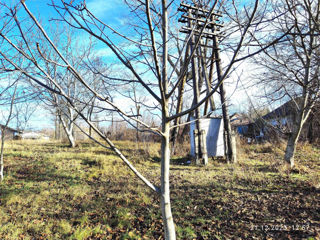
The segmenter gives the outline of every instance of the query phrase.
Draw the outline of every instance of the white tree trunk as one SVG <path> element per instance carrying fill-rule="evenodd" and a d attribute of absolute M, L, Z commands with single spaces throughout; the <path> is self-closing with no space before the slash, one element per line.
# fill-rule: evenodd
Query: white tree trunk
<path fill-rule="evenodd" d="M 297 124 L 297 122 L 294 122 L 292 133 L 290 135 L 288 139 L 284 158 L 287 163 L 290 164 L 290 167 L 293 168 L 295 164 L 294 160 L 294 156 L 296 151 L 296 147 L 300 134 L 303 124 L 300 120 Z"/>
<path fill-rule="evenodd" d="M 162 217 L 165 231 L 165 240 L 176 240 L 175 227 L 173 220 L 171 209 L 170 196 L 170 184 L 169 180 L 170 164 L 170 121 L 167 119 L 169 112 L 168 113 L 169 100 L 166 95 L 168 94 L 168 79 L 167 72 L 168 50 L 168 8 L 166 0 L 162 0 L 162 21 L 163 41 L 162 68 L 161 79 L 159 78 L 161 96 L 162 104 L 162 127 L 161 150 L 161 198 L 160 196 Z"/>
<path fill-rule="evenodd" d="M 294 157 L 296 149 L 296 145 L 297 141 L 293 138 L 295 137 L 290 136 L 288 140 L 285 153 L 285 157 L 284 157 L 286 162 L 291 165 L 290 166 L 292 169 L 294 166 Z"/>
<path fill-rule="evenodd" d="M 0 166 L 1 164 L 0 169 L 0 180 L 3 181 L 4 177 L 3 173 L 4 169 L 3 161 L 3 157 L 1 155 L 1 161 Z"/>
<path fill-rule="evenodd" d="M 75 139 L 73 135 L 72 129 L 70 130 L 64 129 L 67 131 L 65 131 L 70 144 L 70 147 L 74 148 L 75 146 L 76 148 L 76 144 Z"/>
<path fill-rule="evenodd" d="M 163 121 L 163 133 L 161 145 L 161 206 L 162 216 L 165 232 L 165 240 L 176 240 L 175 227 L 171 210 L 170 195 L 170 184 L 169 180 L 170 162 L 170 147 L 169 143 L 170 135 L 170 123 L 164 120 Z"/>
<path fill-rule="evenodd" d="M 1 130 L 1 143 L 0 158 L 0 180 L 3 181 L 4 177 L 4 161 L 3 157 L 4 147 L 4 142 L 5 138 L 4 140 L 5 131 L 3 130 Z"/>
<path fill-rule="evenodd" d="M 1 154 L 0 167 L 0 180 L 3 181 L 4 177 L 4 172 L 3 174 L 4 170 L 4 166 L 3 155 L 3 150 L 1 150 Z"/>
<path fill-rule="evenodd" d="M 59 115 L 60 123 L 61 121 L 64 130 L 66 134 L 70 145 L 69 146 L 73 148 L 76 146 L 76 142 L 74 137 L 73 134 L 73 126 L 74 126 L 73 122 L 69 119 L 65 120 L 68 121 L 67 124 L 61 115 Z M 72 114 L 70 118 L 73 117 Z"/>

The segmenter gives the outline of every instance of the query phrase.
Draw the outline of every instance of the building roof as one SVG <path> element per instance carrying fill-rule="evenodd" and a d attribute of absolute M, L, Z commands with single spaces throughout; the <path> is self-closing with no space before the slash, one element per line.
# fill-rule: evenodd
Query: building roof
<path fill-rule="evenodd" d="M 296 110 L 297 109 L 296 102 L 301 100 L 299 99 L 301 98 L 296 98 L 295 100 L 291 100 L 285 103 L 274 110 L 267 114 L 262 117 L 264 119 L 272 119 L 276 118 L 283 117 L 293 114 Z"/>
<path fill-rule="evenodd" d="M 1 128 L 5 128 L 6 127 L 6 129 L 12 131 L 13 132 L 22 133 L 22 131 L 11 128 L 7 126 L 7 127 L 5 125 L 1 124 L 0 125 Z"/>
<path fill-rule="evenodd" d="M 242 114 L 236 113 L 235 113 L 230 116 L 230 122 L 232 126 L 242 126 L 247 125 L 253 123 L 253 121 L 252 121 L 246 116 Z"/>

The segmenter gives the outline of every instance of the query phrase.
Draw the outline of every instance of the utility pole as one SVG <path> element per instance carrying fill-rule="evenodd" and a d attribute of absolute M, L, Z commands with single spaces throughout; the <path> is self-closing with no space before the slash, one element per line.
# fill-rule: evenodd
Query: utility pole
<path fill-rule="evenodd" d="M 220 96 L 222 107 L 222 111 L 224 126 L 224 136 L 225 155 L 228 162 L 236 162 L 236 156 L 234 140 L 233 141 L 231 126 L 225 94 L 225 88 L 223 82 L 221 84 L 221 75 L 222 69 L 221 65 L 220 52 L 218 41 L 220 35 L 219 31 L 224 26 L 218 23 L 219 19 L 222 15 L 214 10 L 210 11 L 199 5 L 188 5 L 182 2 L 178 10 L 183 13 L 179 20 L 182 23 L 186 23 L 187 26 L 183 26 L 180 30 L 180 32 L 188 34 L 191 38 L 188 46 L 190 53 L 194 52 L 191 60 L 193 81 L 194 99 L 193 103 L 194 105 L 198 104 L 200 96 L 201 88 L 199 85 L 199 79 L 205 80 L 207 91 L 205 92 L 209 93 L 212 87 L 213 72 L 214 65 L 215 65 L 220 92 Z M 200 110 L 198 107 L 194 112 L 196 123 L 195 139 L 196 159 L 197 164 L 202 161 L 206 166 L 207 163 L 207 151 L 205 146 L 206 134 L 202 128 L 201 130 L 201 121 Z M 210 103 L 211 111 L 215 111 L 215 106 L 213 96 L 211 96 L 205 106 L 204 111 L 204 115 L 206 115 L 208 106 Z M 208 73 L 205 50 L 210 48 L 212 49 L 212 55 L 210 59 L 210 69 Z"/>

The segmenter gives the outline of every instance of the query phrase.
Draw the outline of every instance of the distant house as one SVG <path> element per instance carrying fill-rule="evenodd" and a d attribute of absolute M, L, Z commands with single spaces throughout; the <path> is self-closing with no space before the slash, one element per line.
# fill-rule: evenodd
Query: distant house
<path fill-rule="evenodd" d="M 237 113 L 230 116 L 230 119 L 233 130 L 242 136 L 253 139 L 256 139 L 257 141 L 262 140 L 271 136 L 274 135 L 273 137 L 278 137 L 279 134 L 284 133 L 289 133 L 291 130 L 295 112 L 296 110 L 296 105 L 294 101 L 289 101 L 274 110 L 259 118 L 253 121 L 244 115 Z"/>
<path fill-rule="evenodd" d="M 277 128 L 283 132 L 286 133 L 290 133 L 292 129 L 292 126 L 296 112 L 297 108 L 295 101 L 292 100 L 285 103 L 269 113 L 263 116 L 262 119 L 268 123 L 270 125 Z"/>
<path fill-rule="evenodd" d="M 302 136 L 304 139 L 308 139 L 310 143 L 316 142 L 320 142 L 320 101 L 318 101 L 315 105 L 311 112 L 308 120 L 307 120 L 304 128 L 307 130 L 303 131 L 302 132 Z"/>
<path fill-rule="evenodd" d="M 291 100 L 280 106 L 278 108 L 262 117 L 262 119 L 268 123 L 263 128 L 267 130 L 270 129 L 270 125 L 276 128 L 273 129 L 279 129 L 283 133 L 287 135 L 291 133 L 295 116 L 297 112 L 297 103 L 303 99 L 297 97 L 295 100 Z M 309 139 L 310 143 L 315 140 L 320 138 L 320 124 L 319 120 L 320 110 L 320 102 L 318 101 L 315 105 L 303 127 L 300 135 L 300 139 L 305 139 L 303 140 Z"/>
<path fill-rule="evenodd" d="M 47 136 L 40 133 L 34 132 L 25 132 L 27 133 L 22 133 L 21 136 L 22 139 L 26 139 L 39 140 L 47 140 L 51 139 Z"/>
<path fill-rule="evenodd" d="M 22 132 L 18 130 L 8 127 L 4 127 L 6 126 L 1 124 L 0 125 L 1 130 L 5 129 L 4 134 L 6 140 L 11 140 L 17 138 Z M 0 133 L 1 136 L 2 132 L 2 130 Z"/>
<path fill-rule="evenodd" d="M 256 128 L 255 123 L 252 121 L 246 116 L 242 114 L 236 113 L 230 116 L 230 121 L 233 131 L 234 131 L 242 136 L 248 137 L 252 137 L 256 136 L 257 133 L 255 132 L 259 132 Z"/>
<path fill-rule="evenodd" d="M 289 101 L 277 108 L 271 112 L 263 116 L 262 119 L 266 120 L 269 123 L 273 126 L 275 126 L 282 127 L 291 125 L 293 121 L 293 119 L 295 112 L 296 107 L 294 103 L 291 101 Z"/>
<path fill-rule="evenodd" d="M 277 108 L 254 121 L 252 121 L 244 115 L 237 113 L 230 116 L 230 120 L 233 130 L 239 134 L 244 137 L 255 139 L 258 141 L 265 139 L 276 139 L 280 137 L 284 138 L 291 133 L 295 116 L 297 112 L 297 104 L 302 98 L 296 98 L 296 99 L 288 101 Z M 318 120 L 320 115 L 320 101 L 314 108 L 306 122 L 301 132 L 300 139 L 309 139 L 310 142 L 320 138 L 320 121 Z"/>
<path fill-rule="evenodd" d="M 266 132 L 272 128 L 281 130 L 283 133 L 287 133 L 291 131 L 295 112 L 296 110 L 296 105 L 294 101 L 289 101 L 274 110 L 261 117 L 254 121 L 242 114 L 236 113 L 230 116 L 230 121 L 232 126 L 234 130 L 241 135 L 246 137 L 250 137 L 254 138 L 263 136 L 265 132 Z"/>

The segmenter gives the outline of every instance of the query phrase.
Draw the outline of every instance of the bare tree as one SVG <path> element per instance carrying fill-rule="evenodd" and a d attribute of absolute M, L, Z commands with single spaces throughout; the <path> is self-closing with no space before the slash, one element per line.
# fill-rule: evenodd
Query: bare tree
<path fill-rule="evenodd" d="M 24 132 L 27 127 L 28 129 L 28 122 L 29 124 L 31 118 L 38 109 L 38 103 L 37 99 L 24 96 L 24 98 L 22 102 L 20 99 L 16 99 L 16 101 L 14 105 L 14 113 L 15 117 L 16 129 L 17 130 L 21 132 Z"/>
<path fill-rule="evenodd" d="M 258 58 L 258 63 L 265 69 L 261 81 L 265 84 L 266 94 L 274 100 L 278 100 L 283 99 L 287 101 L 291 101 L 291 110 L 293 113 L 292 128 L 289 134 L 284 159 L 291 167 L 294 167 L 294 158 L 296 147 L 302 128 L 315 105 L 319 100 L 319 86 L 320 88 L 319 73 L 320 33 L 319 28 L 320 2 L 317 0 L 306 1 L 290 0 L 284 1 L 273 1 L 272 9 L 275 14 L 282 14 L 280 18 L 276 19 L 269 27 L 270 31 L 280 35 L 291 30 L 284 40 L 273 47 L 264 51 L 264 55 Z"/>
<path fill-rule="evenodd" d="M 8 71 L 14 71 L 21 72 L 35 83 L 60 97 L 69 104 L 72 108 L 104 141 L 92 137 L 92 139 L 101 145 L 114 151 L 133 172 L 151 189 L 158 194 L 161 204 L 162 215 L 166 239 L 176 239 L 175 228 L 171 210 L 169 174 L 170 170 L 170 141 L 171 122 L 194 111 L 207 102 L 229 75 L 235 64 L 252 55 L 238 55 L 245 49 L 244 45 L 253 38 L 248 33 L 251 28 L 255 29 L 256 23 L 262 20 L 255 17 L 260 3 L 256 0 L 251 9 L 246 8 L 243 21 L 238 27 L 240 35 L 231 55 L 230 60 L 221 71 L 221 75 L 217 82 L 193 105 L 174 113 L 170 111 L 172 107 L 172 96 L 176 94 L 188 71 L 188 66 L 195 53 L 200 41 L 194 42 L 195 48 L 190 52 L 181 69 L 179 76 L 174 75 L 183 54 L 169 51 L 170 41 L 168 33 L 170 22 L 175 13 L 170 11 L 174 7 L 174 3 L 166 0 L 156 1 L 134 1 L 130 3 L 137 8 L 133 13 L 145 30 L 144 32 L 137 33 L 138 38 L 132 38 L 120 33 L 94 16 L 87 7 L 85 2 L 78 4 L 61 0 L 59 4 L 52 1 L 52 5 L 59 15 L 61 20 L 97 39 L 114 53 L 114 57 L 122 66 L 122 71 L 129 71 L 134 77 L 134 81 L 153 99 L 152 103 L 159 112 L 161 123 L 160 129 L 149 125 L 119 107 L 111 100 L 107 94 L 96 91 L 84 77 L 82 73 L 64 54 L 51 39 L 39 22 L 29 10 L 23 0 L 16 7 L 11 8 L 3 3 L 1 5 L 8 11 L 3 20 L 3 27 L 0 33 L 0 37 L 10 51 L 0 51 L 2 61 L 8 63 L 2 66 Z M 99 130 L 86 116 L 77 102 L 81 102 L 81 99 L 75 99 L 62 85 L 55 76 L 50 73 L 46 67 L 48 64 L 63 69 L 73 76 L 76 81 L 100 103 L 96 108 L 108 111 L 113 110 L 121 117 L 130 123 L 139 123 L 139 128 L 156 134 L 161 137 L 161 186 L 157 187 L 144 177 L 129 161 L 104 133 Z M 110 32 L 135 45 L 135 51 L 131 51 L 121 48 L 118 42 L 110 38 Z M 200 29 L 194 30 L 186 44 L 190 41 L 194 31 L 200 31 L 200 37 L 219 2 L 215 0 L 208 11 L 205 22 Z M 26 37 L 35 30 L 40 31 L 44 39 L 36 49 L 32 48 L 34 41 Z M 28 16 L 30 29 L 26 28 L 18 18 L 20 6 Z M 55 60 L 40 54 L 35 57 L 36 52 L 43 52 L 42 48 L 48 47 L 59 57 Z M 170 53 L 176 55 L 173 67 L 168 65 Z"/>
<path fill-rule="evenodd" d="M 48 61 L 44 68 L 45 72 L 59 84 L 64 90 L 80 111 L 86 112 L 89 120 L 92 121 L 94 113 L 94 108 L 95 96 L 88 92 L 77 79 L 66 67 L 62 67 L 55 63 L 59 62 L 59 55 L 49 47 L 41 44 L 46 40 L 41 36 L 39 36 L 39 42 L 37 42 L 37 51 L 33 55 L 37 61 Z M 80 69 L 83 78 L 85 78 L 87 83 L 90 84 L 95 91 L 103 92 L 103 86 L 101 77 L 99 77 L 95 71 L 99 71 L 103 74 L 104 72 L 97 63 L 99 61 L 97 57 L 93 57 L 93 43 L 89 40 L 88 42 L 80 43 L 74 41 L 70 38 L 74 33 L 73 29 L 67 26 L 62 29 L 58 26 L 52 31 L 54 44 L 59 47 L 66 58 L 75 68 Z M 63 129 L 68 140 L 70 147 L 76 147 L 75 126 L 75 122 L 78 120 L 79 116 L 70 103 L 58 94 L 55 92 L 49 92 L 44 90 L 43 86 L 33 84 L 35 91 L 42 93 L 40 97 L 42 101 L 57 119 L 57 125 Z M 55 88 L 55 85 L 48 79 L 45 85 Z M 89 127 L 89 135 L 91 135 L 91 127 Z"/>
<path fill-rule="evenodd" d="M 34 113 L 37 108 L 35 104 L 37 100 L 38 94 L 36 94 L 28 87 L 27 83 L 21 74 L 7 73 L 3 72 L 1 68 L 1 81 L 0 104 L 1 111 L 0 122 L 1 135 L 0 158 L 0 172 L 1 180 L 3 180 L 4 174 L 4 146 L 6 140 L 11 139 L 19 138 L 19 134 L 21 134 L 25 129 L 31 117 Z M 16 126 L 15 130 L 14 128 L 8 126 Z"/>
<path fill-rule="evenodd" d="M 4 102 L 0 105 L 9 105 L 8 109 L 2 113 L 2 120 L 4 120 L 4 124 L 0 126 L 1 130 L 1 137 L 0 158 L 0 180 L 3 181 L 4 177 L 4 146 L 8 129 L 8 126 L 10 122 L 14 117 L 13 111 L 15 98 L 16 96 L 17 85 L 17 81 L 16 81 L 12 84 L 9 83 L 9 87 L 6 87 L 4 92 L 3 90 L 0 95 L 3 100 L 3 96 L 5 100 L 1 102 Z"/>

